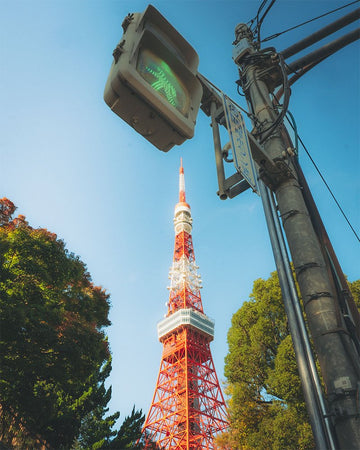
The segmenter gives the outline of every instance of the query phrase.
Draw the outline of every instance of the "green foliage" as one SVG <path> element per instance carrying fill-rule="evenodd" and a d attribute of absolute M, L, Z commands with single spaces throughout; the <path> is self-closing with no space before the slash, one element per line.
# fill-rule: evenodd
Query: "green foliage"
<path fill-rule="evenodd" d="M 259 279 L 255 281 L 250 299 L 234 314 L 228 336 L 229 351 L 225 360 L 225 375 L 228 381 L 227 392 L 230 398 L 229 403 L 231 426 L 229 433 L 218 438 L 219 448 L 226 448 L 248 450 L 252 449 L 263 450 L 281 450 L 285 448 L 291 450 L 310 450 L 315 448 L 306 411 L 291 338 L 289 331 L 277 275 L 275 271 L 267 280 Z M 356 304 L 360 307 L 360 280 L 348 284 Z"/>
<path fill-rule="evenodd" d="M 118 431 L 112 429 L 119 416 L 118 412 L 107 417 L 103 416 L 108 412 L 108 408 L 97 406 L 83 421 L 81 426 L 79 438 L 75 442 L 70 450 L 123 450 L 127 449 L 140 450 L 144 448 L 142 438 L 141 440 L 142 428 L 145 418 L 141 410 L 137 411 L 134 407 L 130 416 L 125 417 L 124 421 Z"/>
<path fill-rule="evenodd" d="M 118 412 L 106 417 L 109 409 L 106 407 L 111 397 L 111 387 L 108 389 L 105 388 L 105 379 L 109 376 L 111 369 L 111 359 L 109 359 L 98 374 L 97 384 L 97 388 L 93 398 L 94 406 L 92 410 L 82 419 L 78 437 L 72 447 L 73 450 L 88 449 L 94 450 L 104 448 L 105 444 L 113 437 L 118 433 L 112 429 L 116 421 L 119 417 L 120 413 Z"/>
<path fill-rule="evenodd" d="M 229 353 L 226 357 L 225 374 L 229 382 L 228 391 L 230 395 L 231 435 L 233 448 L 246 449 L 313 449 L 312 433 L 308 422 L 291 339 L 288 328 L 277 275 L 274 271 L 268 280 L 256 280 L 249 300 L 234 314 L 228 336 Z"/>
<path fill-rule="evenodd" d="M 39 436 L 52 447 L 58 449 L 64 448 L 69 449 L 85 417 L 94 412 L 94 405 L 108 401 L 109 395 L 103 388 L 104 375 L 109 372 L 110 358 L 107 340 L 102 328 L 108 326 L 109 297 L 103 289 L 94 286 L 83 262 L 65 248 L 65 244 L 53 234 L 44 229 L 32 229 L 22 215 L 11 221 L 2 210 L 2 223 L 0 227 L 0 394 L 3 417 L 9 418 L 0 422 L 0 437 L 3 444 L 10 445 L 14 437 L 24 443 L 25 436 Z M 106 370 L 100 372 L 105 363 Z"/>
<path fill-rule="evenodd" d="M 142 442 L 137 443 L 141 436 L 141 431 L 145 418 L 141 411 L 136 411 L 134 406 L 131 415 L 126 417 L 117 434 L 117 436 L 103 449 L 116 450 L 122 449 L 123 450 L 128 449 L 139 450 L 143 448 Z"/>
<path fill-rule="evenodd" d="M 360 310 L 360 279 L 349 283 L 350 290 L 352 294 L 354 301 L 358 309 Z"/>
<path fill-rule="evenodd" d="M 83 419 L 80 430 L 79 436 L 71 450 L 95 450 L 99 449 L 104 450 L 120 450 L 130 449 L 139 450 L 143 448 L 140 440 L 141 436 L 142 428 L 145 418 L 141 411 L 136 411 L 134 405 L 131 415 L 126 417 L 118 431 L 112 430 L 116 421 L 119 417 L 119 412 L 109 416 L 105 417 L 108 411 L 106 405 L 112 393 L 108 390 L 105 395 L 101 392 L 99 402 L 95 408 Z M 105 388 L 101 385 L 101 391 Z"/>

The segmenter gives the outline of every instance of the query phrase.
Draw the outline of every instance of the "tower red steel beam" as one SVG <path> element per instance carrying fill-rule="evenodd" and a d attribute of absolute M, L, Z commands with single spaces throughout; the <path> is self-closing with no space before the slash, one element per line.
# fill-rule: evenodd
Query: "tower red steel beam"
<path fill-rule="evenodd" d="M 186 201 L 184 171 L 181 160 L 179 179 L 179 201 L 176 205 L 174 217 L 175 241 L 173 261 L 169 276 L 170 280 L 168 308 L 167 315 L 158 325 L 158 334 L 163 350 L 154 396 L 143 429 L 143 436 L 146 442 L 145 449 L 153 448 L 154 443 L 161 449 L 167 450 L 214 449 L 214 436 L 228 428 L 228 419 L 226 407 L 211 355 L 210 344 L 214 337 L 214 322 L 204 314 L 200 292 L 201 287 L 201 278 L 197 271 L 192 241 L 192 219 L 190 207 Z"/>

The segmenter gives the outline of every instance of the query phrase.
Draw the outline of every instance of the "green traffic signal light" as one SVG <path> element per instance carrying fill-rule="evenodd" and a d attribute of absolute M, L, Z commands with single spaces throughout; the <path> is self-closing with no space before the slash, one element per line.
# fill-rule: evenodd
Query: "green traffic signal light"
<path fill-rule="evenodd" d="M 184 38 L 151 4 L 143 13 L 135 13 L 128 16 L 124 22 L 124 33 L 113 54 L 114 58 L 106 84 L 104 92 L 104 100 L 111 109 L 146 139 L 161 150 L 167 152 L 175 145 L 181 145 L 185 140 L 193 138 L 197 115 L 202 99 L 203 92 L 201 83 L 197 77 L 197 71 L 199 60 L 197 53 Z"/>
<path fill-rule="evenodd" d="M 190 104 L 190 97 L 188 92 L 176 73 L 166 62 L 148 49 L 142 48 L 139 53 L 136 69 L 143 79 L 157 92 L 179 111 L 185 116 L 187 116 Z"/>

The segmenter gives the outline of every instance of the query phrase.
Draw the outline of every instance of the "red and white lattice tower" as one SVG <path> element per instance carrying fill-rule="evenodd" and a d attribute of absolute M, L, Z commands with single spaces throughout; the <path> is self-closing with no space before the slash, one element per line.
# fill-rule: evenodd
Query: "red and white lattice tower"
<path fill-rule="evenodd" d="M 184 170 L 181 163 L 180 171 L 179 200 L 175 207 L 174 221 L 175 235 L 175 244 L 173 262 L 170 272 L 170 292 L 166 316 L 158 325 L 158 337 L 163 346 L 163 352 L 154 396 L 143 429 L 143 436 L 146 442 L 145 448 L 150 449 L 156 443 L 157 448 L 165 450 L 176 449 L 182 450 L 199 449 L 214 449 L 214 436 L 228 427 L 227 411 L 211 355 L 210 344 L 214 336 L 214 322 L 204 314 L 200 293 L 201 279 L 196 266 L 192 241 L 192 220 L 190 207 L 185 198 Z"/>

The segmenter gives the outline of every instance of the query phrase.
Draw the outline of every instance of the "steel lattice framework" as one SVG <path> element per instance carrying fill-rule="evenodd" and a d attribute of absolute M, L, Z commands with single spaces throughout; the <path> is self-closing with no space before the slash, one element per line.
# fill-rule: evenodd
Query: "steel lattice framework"
<path fill-rule="evenodd" d="M 214 323 L 204 314 L 200 295 L 201 279 L 197 271 L 192 241 L 192 220 L 190 208 L 185 199 L 184 171 L 181 163 L 180 171 L 179 200 L 175 208 L 174 222 L 175 232 L 175 242 L 173 262 L 169 275 L 170 279 L 168 309 L 166 317 L 158 325 L 159 340 L 163 345 L 163 352 L 154 396 L 143 429 L 143 435 L 146 441 L 145 448 L 151 449 L 155 443 L 159 449 L 200 449 L 214 449 L 214 435 L 227 429 L 228 423 L 226 407 L 217 376 L 211 354 L 210 345 L 214 335 Z"/>

